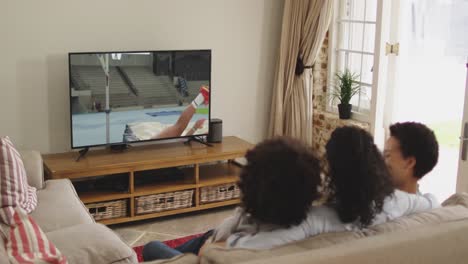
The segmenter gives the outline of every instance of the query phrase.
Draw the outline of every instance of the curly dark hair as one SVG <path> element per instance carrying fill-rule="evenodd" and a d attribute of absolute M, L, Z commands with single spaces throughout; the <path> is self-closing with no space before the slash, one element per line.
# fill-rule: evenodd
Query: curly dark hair
<path fill-rule="evenodd" d="M 417 160 L 414 168 L 414 176 L 419 179 L 420 179 L 434 168 L 438 162 L 439 148 L 436 137 L 433 131 L 423 124 L 414 122 L 404 122 L 402 123 L 396 123 L 390 126 L 390 135 L 398 140 L 403 157 L 407 158 L 412 156 Z"/>
<path fill-rule="evenodd" d="M 326 146 L 326 158 L 328 163 L 329 175 L 328 183 L 329 199 L 329 203 L 337 212 L 340 219 L 343 223 L 348 223 L 358 221 L 362 227 L 370 225 L 376 214 L 381 212 L 385 198 L 394 192 L 394 188 L 387 168 L 381 153 L 373 142 L 372 136 L 366 131 L 360 128 L 351 126 L 337 128 L 331 135 L 331 137 Z"/>
<path fill-rule="evenodd" d="M 321 184 L 319 161 L 310 149 L 304 144 L 294 139 L 283 137 L 276 138 L 264 141 L 256 146 L 246 154 L 247 164 L 241 171 L 239 185 L 242 195 L 242 205 L 246 211 L 251 214 L 252 218 L 260 223 L 274 224 L 286 227 L 298 224 L 305 219 L 307 212 L 313 201 L 319 198 L 318 186 Z"/>

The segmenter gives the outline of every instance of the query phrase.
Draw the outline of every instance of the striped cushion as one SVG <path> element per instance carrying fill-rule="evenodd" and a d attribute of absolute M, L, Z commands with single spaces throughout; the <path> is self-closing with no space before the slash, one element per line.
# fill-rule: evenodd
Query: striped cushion
<path fill-rule="evenodd" d="M 12 219 L 13 212 L 12 207 L 20 207 L 28 213 L 32 212 L 35 208 L 37 204 L 37 200 L 36 189 L 28 185 L 26 173 L 23 162 L 20 155 L 8 137 L 1 137 L 0 140 L 0 208 L 7 208 L 4 210 L 0 210 L 0 219 L 5 223 L 10 224 Z"/>
<path fill-rule="evenodd" d="M 14 210 L 12 223 L 10 226 L 4 225 L 2 227 L 3 234 L 5 239 L 6 251 L 11 264 L 33 264 L 46 263 L 63 264 L 67 263 L 66 259 L 60 252 L 47 238 L 44 233 L 33 219 L 26 212 L 19 208 Z M 0 209 L 3 210 L 6 208 Z"/>

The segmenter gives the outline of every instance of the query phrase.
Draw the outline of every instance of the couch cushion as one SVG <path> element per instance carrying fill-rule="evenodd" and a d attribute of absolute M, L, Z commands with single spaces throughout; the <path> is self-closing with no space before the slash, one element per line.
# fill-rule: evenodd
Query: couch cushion
<path fill-rule="evenodd" d="M 338 232 L 334 233 L 324 233 L 301 241 L 267 250 L 257 250 L 236 248 L 232 249 L 223 248 L 213 245 L 207 246 L 201 257 L 201 262 L 213 264 L 216 263 L 237 263 L 257 259 L 268 258 L 274 256 L 278 256 L 301 252 L 308 250 L 321 248 L 351 240 L 355 240 L 364 237 L 363 232 Z"/>
<path fill-rule="evenodd" d="M 23 209 L 18 207 L 14 209 L 13 219 L 11 225 L 2 225 L 2 233 L 5 238 L 7 256 L 11 263 L 40 263 L 67 264 L 66 259 L 53 243 L 49 241 L 47 237 L 37 224 L 32 217 L 27 214 Z"/>
<path fill-rule="evenodd" d="M 137 258 L 135 252 L 120 239 L 120 237 L 104 225 L 96 223 L 86 224 L 77 225 L 46 233 L 49 238 L 67 258 L 70 264 L 76 263 L 83 264 L 91 264 L 95 263 L 104 264 L 118 262 L 127 263 L 137 263 Z"/>
<path fill-rule="evenodd" d="M 26 173 L 22 159 L 19 153 L 15 148 L 9 137 L 0 137 L 0 208 L 3 208 L 0 213 L 0 218 L 4 223 L 11 224 L 12 218 L 15 211 L 13 210 L 8 210 L 15 207 L 19 207 L 29 213 L 34 210 L 37 204 L 36 189 L 28 185 Z"/>
<path fill-rule="evenodd" d="M 21 155 L 24 165 L 29 185 L 34 187 L 38 190 L 43 189 L 44 185 L 44 174 L 43 163 L 41 155 L 38 151 L 27 150 L 29 151 L 19 151 Z"/>
<path fill-rule="evenodd" d="M 61 179 L 59 180 L 50 180 L 46 181 L 44 189 L 37 192 L 38 200 L 38 206 L 31 214 L 42 229 L 46 232 L 54 231 L 55 230 L 80 224 L 94 223 L 94 220 L 84 205 L 78 197 L 72 184 L 69 179 Z"/>
<path fill-rule="evenodd" d="M 380 235 L 343 243 L 318 250 L 311 250 L 293 254 L 259 260 L 244 262 L 246 264 L 258 264 L 262 263 L 277 264 L 291 263 L 304 264 L 340 264 L 344 263 L 349 264 L 377 263 L 382 264 L 438 264 L 442 263 L 459 264 L 467 263 L 468 255 L 467 245 L 468 245 L 468 220 L 458 221 L 431 226 L 422 226 L 409 230 L 402 230 L 384 235 Z"/>

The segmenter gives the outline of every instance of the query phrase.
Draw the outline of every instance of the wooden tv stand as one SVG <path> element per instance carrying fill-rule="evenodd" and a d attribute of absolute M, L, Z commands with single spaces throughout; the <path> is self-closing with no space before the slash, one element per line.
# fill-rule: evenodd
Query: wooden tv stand
<path fill-rule="evenodd" d="M 213 148 L 194 142 L 186 145 L 182 142 L 132 147 L 124 152 L 114 153 L 107 150 L 99 150 L 91 151 L 78 162 L 76 162 L 77 152 L 43 155 L 45 172 L 48 179 L 58 179 L 67 178 L 74 182 L 86 180 L 92 181 L 98 176 L 123 175 L 124 179 L 128 179 L 128 189 L 124 191 L 117 191 L 113 190 L 78 192 L 80 199 L 86 204 L 118 200 L 125 200 L 128 204 L 126 216 L 98 221 L 104 224 L 114 224 L 164 216 L 236 204 L 240 202 L 239 198 L 228 200 L 201 204 L 200 199 L 200 192 L 203 187 L 237 182 L 240 166 L 231 161 L 236 158 L 243 157 L 248 149 L 253 148 L 252 144 L 236 137 L 224 137 L 222 143 L 213 144 Z M 180 191 L 193 190 L 193 203 L 192 207 L 164 211 L 153 213 L 137 214 L 135 206 L 136 198 L 150 195 Z M 139 175 L 158 169 L 180 167 L 184 173 L 183 177 L 175 180 L 168 179 L 163 182 L 146 184 L 137 184 Z"/>

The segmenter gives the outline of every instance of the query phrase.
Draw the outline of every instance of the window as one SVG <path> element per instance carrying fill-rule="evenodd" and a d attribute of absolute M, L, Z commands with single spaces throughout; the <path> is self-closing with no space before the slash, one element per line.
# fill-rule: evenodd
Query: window
<path fill-rule="evenodd" d="M 361 86 L 361 93 L 353 97 L 350 103 L 353 105 L 353 109 L 354 117 L 368 121 L 371 104 L 373 77 L 373 68 L 374 58 L 377 5 L 377 0 L 335 0 L 335 11 L 330 31 L 329 62 L 329 87 L 328 91 L 332 91 L 332 86 L 335 81 L 335 73 L 343 71 L 346 67 L 352 72 L 359 75 L 359 82 Z M 338 102 L 329 103 L 328 111 L 336 111 L 336 105 Z"/>

